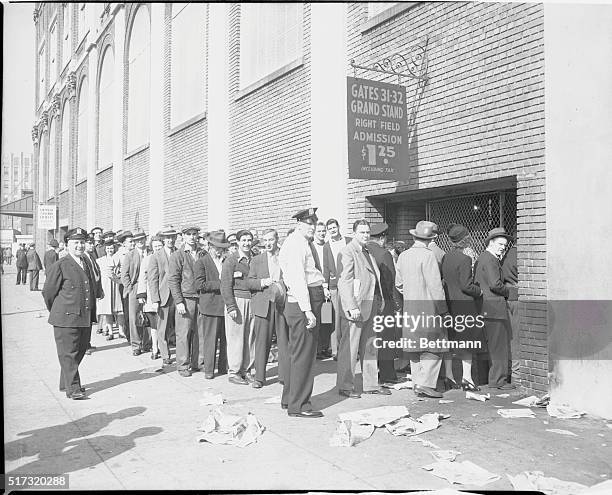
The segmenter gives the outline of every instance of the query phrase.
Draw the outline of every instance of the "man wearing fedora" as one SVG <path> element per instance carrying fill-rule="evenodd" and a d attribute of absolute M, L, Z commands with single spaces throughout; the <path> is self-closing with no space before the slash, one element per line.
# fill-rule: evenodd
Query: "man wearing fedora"
<path fill-rule="evenodd" d="M 195 263 L 205 252 L 200 249 L 197 239 L 200 228 L 195 226 L 188 226 L 182 230 L 183 245 L 170 256 L 168 283 L 172 297 L 175 303 L 176 360 L 177 367 L 179 375 L 183 377 L 190 377 L 193 372 L 200 371 L 198 363 L 200 359 L 198 342 L 204 339 L 197 324 L 199 295 L 196 280 Z"/>
<path fill-rule="evenodd" d="M 175 250 L 174 244 L 177 233 L 173 228 L 166 228 L 160 232 L 159 236 L 162 238 L 163 246 L 158 252 L 153 253 L 151 258 L 147 275 L 151 293 L 152 302 L 158 304 L 158 344 L 164 365 L 169 365 L 171 362 L 168 343 L 170 339 L 170 331 L 174 327 L 175 313 L 175 306 L 168 283 L 169 269 L 169 261 L 171 256 Z"/>
<path fill-rule="evenodd" d="M 509 288 L 504 285 L 504 277 L 502 272 L 501 261 L 508 244 L 512 240 L 503 227 L 491 229 L 485 241 L 486 249 L 479 257 L 475 267 L 475 282 L 479 284 L 483 294 L 481 313 L 484 317 L 485 323 L 485 334 L 489 351 L 490 363 L 488 382 L 490 388 L 509 390 L 517 387 L 508 381 L 508 361 L 510 357 L 510 348 L 511 332 L 508 312 L 506 302 L 509 296 Z"/>
<path fill-rule="evenodd" d="M 438 345 L 439 342 L 446 340 L 446 330 L 435 317 L 448 313 L 439 267 L 434 253 L 429 249 L 428 244 L 438 236 L 434 231 L 435 223 L 420 220 L 410 232 L 414 240 L 413 246 L 400 254 L 396 268 L 396 285 L 403 295 L 403 337 L 411 343 L 411 347 L 403 350 L 409 353 L 415 395 L 426 397 L 439 398 L 443 395 L 436 391 L 437 379 L 441 368 L 442 356 L 447 350 L 443 345 Z M 410 317 L 422 316 L 421 320 L 411 321 Z"/>
<path fill-rule="evenodd" d="M 30 291 L 38 291 L 40 290 L 38 286 L 40 270 L 43 268 L 40 258 L 35 248 L 35 244 L 31 243 L 28 250 L 26 255 L 27 263 L 27 269 L 29 276 Z"/>
<path fill-rule="evenodd" d="M 317 325 L 320 320 L 321 310 L 325 297 L 323 285 L 324 279 L 322 272 L 316 265 L 310 243 L 314 236 L 315 226 L 318 220 L 315 207 L 297 211 L 293 218 L 297 221 L 294 231 L 285 239 L 279 254 L 279 263 L 287 289 L 287 299 L 284 310 L 284 314 L 288 328 L 288 361 L 281 400 L 281 407 L 288 410 L 288 414 L 293 417 L 310 418 L 322 417 L 324 413 L 313 409 L 310 401 L 314 383 L 314 367 L 316 360 L 318 333 Z"/>
<path fill-rule="evenodd" d="M 284 286 L 279 283 L 282 279 L 282 273 L 278 259 L 278 232 L 274 229 L 268 229 L 263 232 L 261 243 L 264 251 L 252 259 L 247 284 L 252 292 L 251 309 L 254 319 L 255 347 L 255 380 L 252 385 L 255 388 L 260 388 L 265 385 L 266 369 L 272 341 L 272 336 L 276 332 L 279 349 L 279 357 L 278 372 L 279 382 L 284 383 L 287 364 L 287 333 L 286 322 L 283 314 L 285 294 Z"/>
<path fill-rule="evenodd" d="M 66 392 L 67 397 L 76 400 L 86 398 L 81 382 L 78 368 L 85 354 L 91 333 L 91 324 L 96 322 L 96 299 L 104 296 L 100 283 L 96 281 L 90 265 L 83 257 L 87 232 L 79 227 L 66 232 L 64 240 L 67 246 L 68 255 L 51 265 L 48 270 L 42 294 L 46 306 L 50 313 L 48 321 L 53 326 L 58 357 L 60 364 L 60 390 Z"/>
<path fill-rule="evenodd" d="M 378 350 L 374 343 L 373 319 L 383 307 L 384 303 L 378 266 L 366 246 L 370 236 L 370 225 L 366 219 L 356 220 L 353 226 L 353 240 L 341 250 L 337 262 L 339 276 L 338 280 L 340 325 L 340 340 L 338 349 L 337 386 L 340 395 L 351 398 L 359 398 L 360 394 L 355 390 L 354 381 L 355 368 L 358 360 L 360 361 L 363 379 L 363 393 L 370 394 L 391 395 L 390 389 L 379 387 L 378 380 Z"/>
<path fill-rule="evenodd" d="M 59 260 L 59 257 L 57 251 L 59 247 L 59 242 L 55 239 L 51 239 L 48 243 L 49 248 L 45 253 L 43 259 L 43 265 L 46 273 L 50 266 L 54 263 Z"/>
<path fill-rule="evenodd" d="M 117 274 L 121 280 L 119 287 L 119 291 L 121 296 L 122 306 L 120 329 L 119 336 L 126 339 L 130 342 L 129 308 L 129 294 L 123 284 L 122 275 L 121 277 L 123 263 L 127 254 L 135 248 L 134 235 L 130 230 L 122 230 L 117 233 L 116 239 L 119 244 L 116 252 L 113 256 L 113 263 L 116 268 Z M 122 327 L 124 334 L 121 333 Z"/>
<path fill-rule="evenodd" d="M 138 315 L 141 305 L 137 297 L 138 291 L 138 284 L 141 264 L 146 254 L 145 244 L 146 240 L 146 233 L 142 231 L 133 234 L 132 238 L 136 247 L 127 253 L 121 265 L 121 277 L 124 289 L 124 295 L 128 295 L 128 313 L 130 340 L 133 355 L 137 356 L 146 351 L 147 344 L 146 333 L 143 327 L 138 324 Z"/>
<path fill-rule="evenodd" d="M 219 354 L 217 366 L 219 375 L 227 373 L 227 348 L 225 331 L 224 310 L 224 303 L 221 293 L 220 278 L 224 256 L 229 245 L 223 231 L 213 231 L 208 234 L 208 254 L 198 258 L 194 268 L 199 299 L 198 309 L 199 313 L 198 335 L 203 335 L 202 340 L 198 339 L 199 358 L 204 369 L 204 379 L 212 379 L 214 375 L 217 350 Z"/>

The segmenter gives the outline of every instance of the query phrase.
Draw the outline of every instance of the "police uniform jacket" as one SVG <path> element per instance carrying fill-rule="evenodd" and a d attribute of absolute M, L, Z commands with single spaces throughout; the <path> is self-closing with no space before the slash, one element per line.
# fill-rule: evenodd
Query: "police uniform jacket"
<path fill-rule="evenodd" d="M 50 313 L 48 321 L 53 326 L 73 328 L 78 327 L 89 327 L 91 323 L 96 321 L 96 299 L 104 296 L 100 283 L 95 283 L 92 267 L 89 267 L 90 276 L 71 255 L 67 255 L 49 267 L 42 293 L 45 304 Z"/>

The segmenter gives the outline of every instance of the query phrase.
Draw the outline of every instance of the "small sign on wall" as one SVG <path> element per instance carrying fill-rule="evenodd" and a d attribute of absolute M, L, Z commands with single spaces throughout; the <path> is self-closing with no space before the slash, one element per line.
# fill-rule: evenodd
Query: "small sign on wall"
<path fill-rule="evenodd" d="M 57 227 L 57 212 L 56 205 L 38 205 L 37 210 L 37 226 L 39 229 L 50 230 L 55 230 Z"/>
<path fill-rule="evenodd" d="M 408 145 L 406 92 L 403 86 L 358 78 L 347 77 L 347 114 L 349 178 L 388 180 L 405 180 L 409 179 L 408 154 Z"/>

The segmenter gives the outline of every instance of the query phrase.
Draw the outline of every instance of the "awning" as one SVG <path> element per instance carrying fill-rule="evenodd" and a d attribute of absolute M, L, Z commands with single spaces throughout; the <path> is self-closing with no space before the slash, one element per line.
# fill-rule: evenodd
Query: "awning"
<path fill-rule="evenodd" d="M 33 195 L 29 195 L 9 203 L 0 206 L 0 214 L 10 216 L 25 218 L 33 218 L 34 203 L 33 199 Z"/>

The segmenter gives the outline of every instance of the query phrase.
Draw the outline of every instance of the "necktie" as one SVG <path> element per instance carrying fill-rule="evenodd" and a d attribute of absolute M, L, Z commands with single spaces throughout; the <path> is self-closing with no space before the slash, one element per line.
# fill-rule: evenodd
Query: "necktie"
<path fill-rule="evenodd" d="M 317 251 L 312 242 L 309 242 L 309 246 L 313 256 L 316 269 L 322 272 L 320 262 Z"/>

